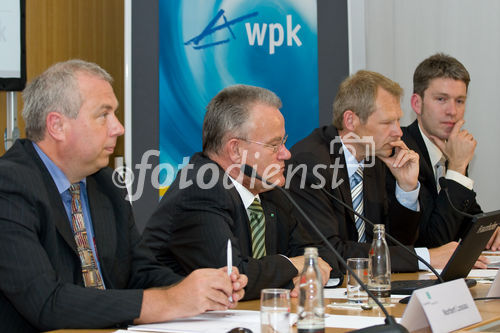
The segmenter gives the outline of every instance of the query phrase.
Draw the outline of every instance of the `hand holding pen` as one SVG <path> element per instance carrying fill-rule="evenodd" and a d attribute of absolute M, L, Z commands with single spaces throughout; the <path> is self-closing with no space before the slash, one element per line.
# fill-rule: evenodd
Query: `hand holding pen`
<path fill-rule="evenodd" d="M 228 239 L 227 246 L 227 265 L 225 269 L 227 268 L 227 273 L 231 280 L 233 287 L 233 295 L 229 296 L 229 300 L 232 304 L 234 301 L 238 301 L 242 299 L 244 294 L 244 288 L 247 284 L 248 280 L 247 276 L 239 273 L 238 269 L 232 265 L 232 246 L 231 241 L 232 240 Z"/>

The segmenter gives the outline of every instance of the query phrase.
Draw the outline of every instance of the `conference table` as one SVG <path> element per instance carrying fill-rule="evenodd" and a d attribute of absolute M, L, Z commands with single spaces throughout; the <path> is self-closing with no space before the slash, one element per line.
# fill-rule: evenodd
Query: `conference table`
<path fill-rule="evenodd" d="M 327 307 L 331 303 L 346 303 L 346 299 L 333 299 L 327 298 L 325 301 L 325 309 L 327 314 L 362 316 L 369 316 L 384 317 L 383 313 L 377 306 L 370 310 L 354 309 L 343 309 Z M 484 323 L 496 318 L 500 319 L 500 300 L 490 300 L 488 301 L 476 301 L 475 303 L 481 315 Z M 392 274 L 392 280 L 421 279 L 429 279 L 428 272 L 419 272 L 417 273 L 406 273 Z M 470 289 L 473 298 L 485 297 L 491 285 L 491 284 L 479 283 Z M 394 306 L 386 308 L 390 315 L 401 318 L 407 305 L 398 303 L 398 299 L 393 299 Z M 116 329 L 88 330 L 80 330 L 69 329 L 63 330 L 50 331 L 54 333 L 83 333 L 87 332 L 98 333 L 107 333 L 116 331 Z M 237 309 L 242 310 L 259 310 L 259 300 L 253 300 L 238 303 Z M 329 333 L 350 331 L 353 329 L 339 328 L 326 328 L 325 331 Z M 297 305 L 297 298 L 292 299 L 292 312 L 296 313 Z M 429 328 L 418 332 L 430 332 Z"/>

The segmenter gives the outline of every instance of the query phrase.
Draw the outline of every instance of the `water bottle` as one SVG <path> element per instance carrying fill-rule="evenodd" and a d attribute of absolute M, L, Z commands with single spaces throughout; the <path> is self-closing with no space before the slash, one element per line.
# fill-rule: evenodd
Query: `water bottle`
<path fill-rule="evenodd" d="M 391 285 L 391 269 L 389 248 L 385 239 L 385 225 L 381 224 L 374 224 L 374 232 L 373 241 L 370 249 L 369 256 L 368 273 L 369 277 L 368 282 L 368 289 L 383 303 L 390 303 Z"/>
<path fill-rule="evenodd" d="M 305 249 L 304 258 L 305 256 L 305 262 L 303 270 L 300 276 L 299 287 L 298 321 L 297 323 L 298 333 L 324 333 L 324 310 L 323 287 L 321 273 L 318 266 L 318 249 L 313 247 L 309 247 Z"/>

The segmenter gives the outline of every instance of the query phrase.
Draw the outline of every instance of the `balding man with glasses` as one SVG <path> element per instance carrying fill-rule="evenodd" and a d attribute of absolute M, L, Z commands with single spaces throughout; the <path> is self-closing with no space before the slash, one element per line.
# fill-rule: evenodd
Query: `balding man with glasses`
<path fill-rule="evenodd" d="M 284 173 L 285 161 L 290 158 L 290 153 L 285 146 L 287 136 L 285 132 L 284 119 L 280 112 L 281 100 L 270 90 L 241 84 L 224 88 L 208 104 L 203 125 L 203 151 L 192 156 L 189 165 L 180 171 L 146 226 L 144 237 L 158 259 L 179 274 L 185 275 L 198 268 L 205 267 L 221 267 L 226 265 L 227 240 L 231 239 L 233 263 L 241 273 L 248 275 L 248 284 L 244 294 L 246 299 L 259 298 L 261 288 L 292 288 L 304 262 L 304 247 L 317 245 L 310 240 L 292 213 L 293 207 L 280 192 L 261 182 L 243 175 L 239 168 L 245 164 L 252 166 L 256 172 L 269 182 L 282 187 L 285 183 Z M 320 254 L 329 262 L 319 260 L 325 283 L 330 275 L 331 265 L 337 265 L 320 246 Z M 294 289 L 291 296 L 297 295 Z"/>

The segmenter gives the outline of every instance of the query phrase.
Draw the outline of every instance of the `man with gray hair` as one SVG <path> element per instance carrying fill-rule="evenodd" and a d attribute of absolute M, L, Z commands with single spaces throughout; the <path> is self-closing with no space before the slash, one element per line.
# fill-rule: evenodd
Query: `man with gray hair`
<path fill-rule="evenodd" d="M 0 309 L 0 332 L 32 332 L 68 328 L 100 328 L 137 323 L 150 323 L 198 314 L 208 310 L 219 310 L 233 307 L 242 297 L 247 278 L 234 267 L 232 276 L 228 277 L 227 268 L 199 270 L 183 279 L 170 269 L 159 264 L 138 234 L 129 202 L 125 200 L 126 194 L 112 183 L 112 170 L 106 167 L 115 147 L 117 138 L 125 131 L 115 114 L 119 105 L 112 88 L 110 75 L 97 65 L 79 60 L 71 60 L 54 65 L 30 83 L 23 93 L 27 139 L 19 139 L 0 159 Z"/>
<path fill-rule="evenodd" d="M 290 153 L 285 146 L 287 136 L 285 132 L 284 119 L 279 110 L 282 101 L 268 89 L 244 85 L 235 85 L 223 89 L 208 104 L 203 124 L 203 152 L 193 155 L 189 164 L 182 169 L 166 193 L 146 226 L 144 237 L 158 259 L 182 275 L 189 274 L 192 270 L 203 267 L 218 267 L 226 263 L 226 245 L 229 239 L 232 245 L 233 264 L 248 277 L 245 299 L 259 298 L 261 288 L 280 287 L 293 287 L 292 280 L 297 278 L 304 264 L 304 247 L 313 245 L 292 212 L 293 208 L 282 193 L 257 180 L 243 175 L 240 171 L 242 165 L 247 164 L 253 167 L 255 171 L 270 183 L 280 186 L 284 185 L 284 161 L 290 158 Z M 330 275 L 331 265 L 336 265 L 336 260 L 327 258 L 320 247 L 320 253 L 328 262 L 318 259 L 325 283 Z M 297 290 L 292 290 L 292 296 L 297 296 Z"/>

